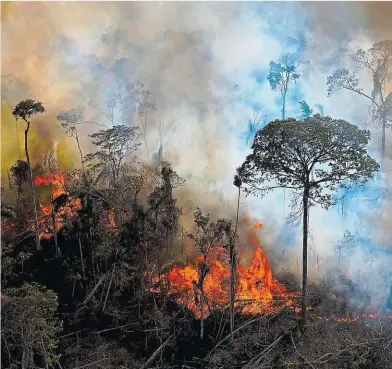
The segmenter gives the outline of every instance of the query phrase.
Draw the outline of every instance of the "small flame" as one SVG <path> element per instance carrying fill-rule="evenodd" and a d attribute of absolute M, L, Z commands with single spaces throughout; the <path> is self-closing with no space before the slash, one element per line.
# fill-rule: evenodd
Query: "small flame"
<path fill-rule="evenodd" d="M 107 228 L 113 231 L 117 230 L 116 229 L 115 218 L 115 214 L 114 209 L 109 209 L 111 210 L 106 211 L 107 223 Z"/>
<path fill-rule="evenodd" d="M 253 225 L 253 227 L 259 229 L 263 228 L 263 227 L 262 223 L 258 222 L 255 222 Z"/>

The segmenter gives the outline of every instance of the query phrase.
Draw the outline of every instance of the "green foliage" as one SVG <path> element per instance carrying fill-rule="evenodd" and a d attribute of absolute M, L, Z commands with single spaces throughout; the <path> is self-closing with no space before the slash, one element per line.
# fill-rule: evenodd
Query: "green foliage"
<path fill-rule="evenodd" d="M 347 69 L 343 68 L 344 69 L 339 69 L 334 71 L 332 75 L 327 77 L 328 96 L 331 96 L 334 92 L 345 89 L 356 93 L 361 94 L 363 90 L 359 86 L 359 80 L 356 76 L 355 72 L 351 72 Z"/>
<path fill-rule="evenodd" d="M 313 111 L 308 104 L 304 101 L 300 102 L 299 101 L 301 111 L 302 113 L 301 119 L 305 119 L 310 117 L 312 115 Z"/>
<path fill-rule="evenodd" d="M 385 121 L 385 115 L 387 107 L 384 106 L 385 100 L 384 95 L 387 81 L 391 78 L 392 58 L 392 40 L 386 40 L 375 43 L 371 48 L 366 50 L 358 49 L 350 58 L 353 63 L 353 71 L 351 72 L 346 68 L 342 68 L 334 71 L 331 76 L 327 76 L 328 93 L 329 97 L 334 92 L 344 89 L 362 96 L 368 99 L 371 104 L 373 118 L 377 121 Z M 365 93 L 359 85 L 358 71 L 367 71 L 373 82 L 373 88 L 371 92 Z"/>
<path fill-rule="evenodd" d="M 257 133 L 252 147 L 253 151 L 238 170 L 238 173 L 246 185 L 246 190 L 251 193 L 263 194 L 277 187 L 288 188 L 296 191 L 308 188 L 310 199 L 327 208 L 334 203 L 331 193 L 325 191 L 335 191 L 340 187 L 349 188 L 351 184 L 362 185 L 374 176 L 374 172 L 378 170 L 379 166 L 367 153 L 366 149 L 370 136 L 370 132 L 359 128 L 343 120 L 335 120 L 329 117 L 316 116 L 300 121 L 295 119 L 279 120 L 271 122 L 264 128 Z"/>
<path fill-rule="evenodd" d="M 38 113 L 42 113 L 45 112 L 45 108 L 43 106 L 41 102 L 35 101 L 31 99 L 27 99 L 18 103 L 14 109 L 12 113 L 15 117 L 17 119 L 22 119 L 26 121 L 28 119 L 33 115 Z"/>
<path fill-rule="evenodd" d="M 29 368 L 34 367 L 42 363 L 47 367 L 53 367 L 58 358 L 55 352 L 58 343 L 56 336 L 62 329 L 62 322 L 57 318 L 58 300 L 57 295 L 52 291 L 45 288 L 35 283 L 26 283 L 19 288 L 8 288 L 3 291 L 2 318 L 2 339 L 5 350 L 3 352 L 7 353 L 10 367 L 14 367 L 17 362 L 21 363 L 22 368 Z"/>
<path fill-rule="evenodd" d="M 114 182 L 117 180 L 122 164 L 125 158 L 137 150 L 140 145 L 137 141 L 140 137 L 137 127 L 129 127 L 121 125 L 105 130 L 101 130 L 98 132 L 91 135 L 90 136 L 94 145 L 100 148 L 100 150 L 86 156 L 86 161 L 91 161 L 97 158 L 98 162 L 92 168 L 99 169 L 100 177 L 104 178 L 108 178 Z"/>
<path fill-rule="evenodd" d="M 65 130 L 66 134 L 70 137 L 76 137 L 77 133 L 77 130 L 76 125 L 82 123 L 84 118 L 84 109 L 80 107 L 76 108 L 73 108 L 67 111 L 62 111 L 57 115 L 56 119 L 60 121 L 61 125 Z"/>
<path fill-rule="evenodd" d="M 289 81 L 296 81 L 300 76 L 296 71 L 297 66 L 298 68 L 298 63 L 295 56 L 292 54 L 286 54 L 277 62 L 271 61 L 269 73 L 267 78 L 270 84 L 272 90 L 276 91 L 277 89 L 283 93 L 287 89 L 287 85 Z"/>
<path fill-rule="evenodd" d="M 188 237 L 194 241 L 197 247 L 201 253 L 207 257 L 208 254 L 213 247 L 218 245 L 225 246 L 224 243 L 225 236 L 230 236 L 232 232 L 232 225 L 231 221 L 224 219 L 219 219 L 215 222 L 212 222 L 209 214 L 203 214 L 198 207 L 197 210 L 194 214 L 194 221 L 196 228 L 196 233 L 189 233 Z"/>
<path fill-rule="evenodd" d="M 26 161 L 22 160 L 17 160 L 16 164 L 13 165 L 10 170 L 10 175 L 14 182 L 18 187 L 22 186 L 23 183 L 27 182 L 29 174 L 29 169 L 28 164 Z"/>
<path fill-rule="evenodd" d="M 282 119 L 285 119 L 285 112 L 286 96 L 288 89 L 288 87 L 291 80 L 295 83 L 300 76 L 296 71 L 296 70 L 300 63 L 298 62 L 297 57 L 293 54 L 284 54 L 281 59 L 277 63 L 273 61 L 270 62 L 270 70 L 267 78 L 269 82 L 271 87 L 273 91 L 279 90 L 281 94 L 282 98 Z"/>

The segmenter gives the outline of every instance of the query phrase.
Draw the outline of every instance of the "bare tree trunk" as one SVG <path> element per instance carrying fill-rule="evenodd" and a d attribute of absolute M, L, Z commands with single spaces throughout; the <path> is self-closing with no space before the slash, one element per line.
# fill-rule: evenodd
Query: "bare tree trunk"
<path fill-rule="evenodd" d="M 83 255 L 82 248 L 81 237 L 79 234 L 78 239 L 79 247 L 81 263 L 82 271 L 83 275 L 83 279 L 86 280 L 85 269 Z"/>
<path fill-rule="evenodd" d="M 19 143 L 19 134 L 17 120 L 15 120 L 16 132 L 17 142 L 18 158 L 21 159 L 21 155 Z"/>
<path fill-rule="evenodd" d="M 116 253 L 115 255 L 114 262 L 111 275 L 107 292 L 105 298 L 102 310 L 104 312 L 106 305 L 107 301 L 110 291 L 113 280 L 114 277 L 117 260 L 117 256 L 119 251 L 119 247 L 117 247 Z"/>
<path fill-rule="evenodd" d="M 25 348 L 23 348 L 22 355 L 22 369 L 25 369 L 26 367 L 26 355 Z"/>
<path fill-rule="evenodd" d="M 77 131 L 75 137 L 77 144 L 78 148 L 81 162 L 83 173 L 84 180 L 86 183 L 87 185 L 87 176 L 85 170 L 83 155 L 80 144 L 79 139 Z"/>
<path fill-rule="evenodd" d="M 58 240 L 57 236 L 56 221 L 56 214 L 52 205 L 52 212 L 51 212 L 53 227 L 53 234 L 55 245 L 55 252 L 56 256 L 59 256 Z"/>
<path fill-rule="evenodd" d="M 36 245 L 36 249 L 38 250 L 42 250 L 41 243 L 40 245 L 39 231 L 39 227 L 37 209 L 35 190 L 33 179 L 33 175 L 28 151 L 28 134 L 30 126 L 30 121 L 29 123 L 26 119 L 27 127 L 25 131 L 25 150 L 27 162 L 29 167 L 30 179 L 31 186 L 32 190 L 33 202 L 33 208 L 35 224 Z"/>
<path fill-rule="evenodd" d="M 233 340 L 234 323 L 235 313 L 234 305 L 235 301 L 235 280 L 236 262 L 236 258 L 235 245 L 237 233 L 239 213 L 240 197 L 241 186 L 238 186 L 238 193 L 237 208 L 235 228 L 234 235 L 231 240 L 230 249 L 230 276 L 229 280 L 230 296 L 229 295 L 230 301 L 230 322 L 231 340 Z"/>
<path fill-rule="evenodd" d="M 203 286 L 201 286 L 200 291 L 201 291 L 200 298 L 200 308 L 201 312 L 200 325 L 200 338 L 203 339 L 204 337 L 204 300 L 204 291 Z"/>
<path fill-rule="evenodd" d="M 308 213 L 309 187 L 305 186 L 303 197 L 303 268 L 302 285 L 301 308 L 301 326 L 303 330 L 306 324 L 307 314 L 307 267 L 308 257 L 307 253 L 308 245 Z"/>
<path fill-rule="evenodd" d="M 381 168 L 383 171 L 384 167 L 385 149 L 386 141 L 386 120 L 385 113 L 383 113 L 382 122 L 382 135 L 381 133 L 382 138 L 381 157 Z"/>

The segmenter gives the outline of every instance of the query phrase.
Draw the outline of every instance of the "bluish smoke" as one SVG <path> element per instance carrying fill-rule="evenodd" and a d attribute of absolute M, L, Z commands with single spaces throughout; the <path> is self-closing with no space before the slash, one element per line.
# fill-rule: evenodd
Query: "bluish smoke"
<path fill-rule="evenodd" d="M 326 216 L 327 222 L 316 222 L 322 212 L 318 209 L 312 211 L 311 227 L 317 244 L 326 232 L 331 241 L 324 253 L 334 259 L 334 246 L 342 241 L 344 230 L 350 230 L 354 236 L 357 249 L 355 254 L 343 254 L 341 262 L 347 265 L 350 277 L 373 296 L 388 296 L 389 287 L 392 283 L 392 273 L 382 273 L 383 268 L 391 261 L 392 252 L 387 241 L 380 242 L 373 224 L 369 220 L 369 213 L 380 211 L 388 195 L 388 190 L 385 186 L 381 175 L 377 176 L 363 187 L 355 186 L 349 189 L 343 189 L 337 192 L 338 204 L 330 209 Z M 318 112 L 315 104 L 321 104 L 328 107 L 324 114 L 336 119 L 343 118 L 355 124 L 358 120 L 356 106 L 363 107 L 366 102 L 359 100 L 348 109 L 344 109 L 344 103 L 339 102 L 341 106 L 333 105 L 327 97 L 326 78 L 334 68 L 338 67 L 343 51 L 332 57 L 335 50 L 323 50 L 324 57 L 320 57 L 317 64 L 312 64 L 312 60 L 304 60 L 309 54 L 308 32 L 310 24 L 308 14 L 294 4 L 258 3 L 249 5 L 266 25 L 266 32 L 282 45 L 282 54 L 286 52 L 294 53 L 305 62 L 299 69 L 301 76 L 296 84 L 291 84 L 286 98 L 286 117 L 295 117 L 299 119 L 301 114 L 299 101 L 307 101 L 314 112 Z M 271 211 L 271 206 L 280 226 L 275 239 L 276 243 L 285 249 L 297 248 L 300 240 L 301 228 L 287 225 L 282 217 L 289 213 L 288 190 L 286 194 L 286 202 L 282 198 L 282 191 L 277 191 L 260 202 L 260 212 L 267 208 Z M 254 100 L 258 89 L 266 88 L 269 65 L 261 65 L 251 72 L 254 84 L 242 93 L 242 100 L 249 109 L 261 111 L 267 118 L 267 122 L 281 118 L 282 99 L 279 91 L 269 90 L 274 98 L 274 105 L 264 105 L 262 100 Z M 244 120 L 244 128 L 239 135 L 239 144 L 247 147 L 249 150 L 256 132 L 251 120 Z M 340 48 L 346 48 L 353 36 L 347 31 L 334 35 L 334 45 Z M 309 68 L 314 68 L 323 77 L 313 85 L 309 79 Z M 379 157 L 378 151 L 370 150 L 370 154 L 378 161 Z M 350 22 L 355 23 L 361 20 L 352 18 Z M 362 277 L 356 274 L 358 270 L 362 270 Z M 314 92 L 317 92 L 318 100 L 314 99 Z M 263 123 L 258 129 L 263 128 Z M 355 122 L 350 119 L 351 115 Z"/>

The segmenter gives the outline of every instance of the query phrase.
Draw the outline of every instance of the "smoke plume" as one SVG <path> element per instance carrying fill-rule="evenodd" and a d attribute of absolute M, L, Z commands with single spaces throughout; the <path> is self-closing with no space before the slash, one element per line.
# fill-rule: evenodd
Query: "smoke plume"
<path fill-rule="evenodd" d="M 287 52 L 299 53 L 305 62 L 300 68 L 301 79 L 289 92 L 286 115 L 299 116 L 299 101 L 305 100 L 311 107 L 322 104 L 326 115 L 347 120 L 362 127 L 368 120 L 368 105 L 360 97 L 343 92 L 327 98 L 326 78 L 343 60 L 340 50 L 353 51 L 360 47 L 367 48 L 377 41 L 392 37 L 389 17 L 391 3 L 209 3 L 87 2 L 37 3 L 2 3 L 2 178 L 23 150 L 23 125 L 15 122 L 11 114 L 13 105 L 23 98 L 32 98 L 43 102 L 47 112 L 34 119 L 30 140 L 33 162 L 38 163 L 44 150 L 52 148 L 57 143 L 59 163 L 63 169 L 79 166 L 78 157 L 73 141 L 65 135 L 55 117 L 60 111 L 79 106 L 85 107 L 86 120 L 108 125 L 120 122 L 139 125 L 146 137 L 139 154 L 148 162 L 161 150 L 163 156 L 186 181 L 185 187 L 175 193 L 185 212 L 184 226 L 189 228 L 196 205 L 215 217 L 235 217 L 237 188 L 232 185 L 233 174 L 250 150 L 245 145 L 249 118 L 256 109 L 269 121 L 280 117 L 280 102 L 278 93 L 272 92 L 267 80 L 269 63 Z M 382 239 L 383 247 L 390 246 L 390 222 L 388 217 L 373 214 L 375 204 L 356 200 L 347 210 L 345 219 L 336 209 L 328 212 L 320 209 L 311 209 L 311 232 L 314 237 L 310 261 L 310 274 L 317 279 L 334 265 L 334 245 L 341 241 L 345 229 L 350 229 L 358 237 L 358 248 L 344 263 L 346 273 L 353 278 L 362 269 L 362 279 L 372 280 L 366 288 L 371 292 L 377 284 L 377 294 L 384 294 L 392 277 L 379 275 L 387 259 L 375 249 L 377 239 Z M 275 265 L 297 271 L 300 260 L 300 229 L 283 222 L 289 211 L 288 192 L 277 191 L 262 200 L 242 197 L 241 213 L 259 219 L 265 226 L 259 233 Z M 138 103 L 125 107 L 118 105 L 112 109 L 112 121 L 105 116 L 106 106 L 111 99 L 121 99 L 128 83 L 143 83 L 142 89 L 150 91 L 156 110 L 149 113 L 145 124 L 131 113 Z M 83 153 L 93 150 L 88 136 L 98 128 L 90 124 L 81 129 Z M 377 157 L 379 131 L 371 127 L 373 132 L 372 149 Z M 388 208 L 391 200 L 387 197 L 375 206 L 381 212 Z M 361 80 L 362 88 L 371 90 L 371 80 Z M 372 262 L 366 263 L 364 259 L 368 252 L 372 253 Z M 391 166 L 387 161 L 386 168 L 388 178 Z M 16 139 L 16 128 L 19 134 L 19 151 Z M 392 150 L 387 136 L 388 153 Z M 370 237 L 366 240 L 362 237 L 365 232 Z"/>

